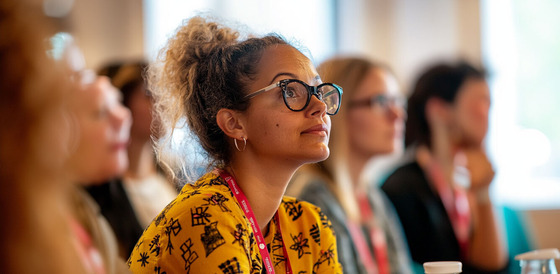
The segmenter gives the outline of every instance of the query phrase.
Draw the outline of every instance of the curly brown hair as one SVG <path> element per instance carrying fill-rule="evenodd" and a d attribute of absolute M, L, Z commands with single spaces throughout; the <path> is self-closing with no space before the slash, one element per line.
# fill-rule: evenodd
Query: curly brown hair
<path fill-rule="evenodd" d="M 220 23 L 198 16 L 190 19 L 179 28 L 176 34 L 161 51 L 156 62 L 148 68 L 149 88 L 155 97 L 155 113 L 163 128 L 163 136 L 169 137 L 160 142 L 157 149 L 160 161 L 166 145 L 171 145 L 170 136 L 184 117 L 189 128 L 209 157 L 209 166 L 225 166 L 230 162 L 231 148 L 224 134 L 217 124 L 216 115 L 220 109 L 225 108 L 243 111 L 248 108 L 249 102 L 242 99 L 248 93 L 247 84 L 254 80 L 257 70 L 257 65 L 264 50 L 273 45 L 288 45 L 288 42 L 277 34 L 270 34 L 260 38 L 252 37 L 241 39 L 240 33 Z M 170 163 L 164 163 L 173 173 L 184 168 Z"/>

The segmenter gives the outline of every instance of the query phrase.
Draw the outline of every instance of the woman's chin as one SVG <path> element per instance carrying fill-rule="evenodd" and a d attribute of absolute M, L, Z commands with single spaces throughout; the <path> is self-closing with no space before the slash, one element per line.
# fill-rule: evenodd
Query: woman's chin
<path fill-rule="evenodd" d="M 325 160 L 329 157 L 330 153 L 328 146 L 323 146 L 325 147 L 321 147 L 317 152 L 312 154 L 309 161 L 307 162 L 313 163 L 320 162 Z"/>

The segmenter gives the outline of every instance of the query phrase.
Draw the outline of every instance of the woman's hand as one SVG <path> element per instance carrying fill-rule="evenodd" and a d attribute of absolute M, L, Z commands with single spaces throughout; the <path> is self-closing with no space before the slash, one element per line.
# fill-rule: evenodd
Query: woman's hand
<path fill-rule="evenodd" d="M 484 150 L 482 146 L 477 148 L 470 148 L 462 151 L 465 157 L 466 161 L 466 166 L 469 171 L 470 175 L 471 182 L 470 186 L 470 190 L 475 191 L 486 190 L 490 185 L 495 175 L 495 171 Z"/>

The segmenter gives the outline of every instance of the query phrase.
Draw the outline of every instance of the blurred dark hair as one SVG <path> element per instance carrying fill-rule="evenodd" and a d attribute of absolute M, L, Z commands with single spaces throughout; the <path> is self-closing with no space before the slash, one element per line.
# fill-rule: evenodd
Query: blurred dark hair
<path fill-rule="evenodd" d="M 444 63 L 446 62 L 437 63 L 424 70 L 416 81 L 408 101 L 408 109 L 407 107 L 408 118 L 406 122 L 405 145 L 407 147 L 414 144 L 431 146 L 431 133 L 426 116 L 425 107 L 429 99 L 434 98 L 438 98 L 448 103 L 453 104 L 462 85 L 469 79 L 485 79 L 486 75 L 484 71 L 464 61 L 460 61 L 456 63 Z"/>
<path fill-rule="evenodd" d="M 109 77 L 112 84 L 121 91 L 123 98 L 123 104 L 127 107 L 129 107 L 129 100 L 135 90 L 140 86 L 144 85 L 146 88 L 144 74 L 147 68 L 148 63 L 142 60 L 137 61 L 118 61 L 107 64 L 98 70 L 98 74 Z"/>

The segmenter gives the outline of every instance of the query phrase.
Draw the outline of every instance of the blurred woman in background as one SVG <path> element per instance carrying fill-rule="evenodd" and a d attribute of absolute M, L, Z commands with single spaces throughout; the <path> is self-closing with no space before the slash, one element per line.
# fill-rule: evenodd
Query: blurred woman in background
<path fill-rule="evenodd" d="M 76 248 L 77 240 L 72 231 L 70 219 L 70 206 L 66 197 L 67 192 L 71 185 L 66 166 L 69 155 L 67 144 L 70 138 L 70 130 L 67 116 L 70 98 L 76 87 L 68 79 L 65 68 L 47 57 L 47 38 L 54 33 L 53 23 L 43 15 L 41 1 L 21 0 L 6 0 L 0 2 L 0 124 L 2 128 L 0 135 L 0 213 L 2 220 L 0 227 L 0 264 L 3 273 L 85 273 L 86 268 L 82 265 Z"/>
<path fill-rule="evenodd" d="M 431 66 L 420 75 L 408 100 L 408 111 L 409 117 L 406 123 L 405 144 L 412 159 L 394 171 L 387 179 L 382 188 L 392 202 L 402 223 L 414 261 L 419 264 L 429 261 L 463 261 L 463 273 L 492 273 L 501 271 L 507 266 L 507 255 L 501 235 L 501 230 L 498 224 L 489 195 L 489 188 L 494 176 L 494 171 L 485 151 L 483 142 L 488 129 L 488 117 L 490 105 L 489 89 L 482 71 L 464 62 L 457 63 L 442 63 Z"/>
<path fill-rule="evenodd" d="M 119 91 L 112 85 L 107 77 L 93 75 L 89 82 L 82 82 L 82 87 L 74 93 L 73 113 L 77 129 L 73 132 L 76 144 L 71 153 L 68 171 L 77 185 L 71 195 L 73 204 L 73 210 L 77 221 L 82 227 L 76 227 L 77 234 L 81 236 L 80 240 L 87 254 L 97 252 L 102 259 L 102 264 L 95 265 L 98 261 L 94 255 L 91 259 L 91 263 L 94 269 L 100 273 L 103 268 L 105 273 L 126 273 L 126 266 L 123 259 L 119 259 L 117 240 L 107 221 L 101 214 L 99 207 L 92 198 L 83 188 L 89 186 L 101 183 L 124 173 L 128 165 L 126 150 L 129 138 L 130 118 L 130 112 L 121 104 Z"/>
<path fill-rule="evenodd" d="M 340 259 L 346 273 L 410 273 L 410 261 L 408 253 L 396 215 L 388 201 L 377 188 L 375 182 L 371 182 L 365 175 L 368 164 L 374 157 L 400 151 L 405 117 L 403 102 L 396 79 L 387 67 L 362 58 L 352 57 L 338 57 L 324 62 L 318 67 L 318 71 L 324 81 L 340 83 L 345 91 L 345 97 L 338 115 L 332 118 L 333 131 L 329 146 L 331 154 L 328 159 L 318 164 L 310 164 L 299 169 L 291 182 L 286 194 L 312 203 L 320 207 L 332 222 L 337 235 Z"/>
<path fill-rule="evenodd" d="M 127 146 L 128 167 L 123 175 L 102 184 L 89 186 L 87 190 L 99 205 L 102 213 L 108 221 L 116 235 L 119 243 L 119 255 L 126 260 L 145 229 L 156 216 L 178 193 L 171 183 L 167 181 L 157 165 L 153 147 L 153 139 L 158 139 L 157 124 L 152 122 L 152 109 L 153 99 L 144 82 L 143 78 L 147 63 L 143 62 L 130 61 L 128 62 L 115 62 L 100 69 L 99 74 L 108 76 L 115 87 L 119 89 L 122 96 L 122 103 L 130 110 L 132 117 L 132 124 L 130 130 L 130 140 Z M 152 135 L 152 124 L 155 130 Z"/>
<path fill-rule="evenodd" d="M 76 86 L 75 90 L 69 96 L 70 100 L 68 117 L 71 127 L 69 143 L 69 156 L 65 171 L 74 185 L 68 195 L 72 208 L 72 215 L 71 220 L 73 231 L 78 241 L 77 247 L 83 263 L 90 272 L 97 273 L 124 273 L 128 272 L 123 259 L 119 259 L 117 242 L 114 234 L 106 220 L 101 214 L 99 207 L 84 188 L 93 185 L 102 183 L 109 179 L 122 175 L 128 166 L 127 149 L 131 120 L 130 111 L 121 104 L 122 98 L 119 91 L 112 85 L 107 77 L 96 75 L 93 71 L 85 69 L 85 61 L 81 51 L 70 34 L 61 32 L 51 38 L 52 46 L 51 55 L 62 64 L 67 67 L 67 74 Z"/>

